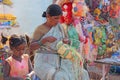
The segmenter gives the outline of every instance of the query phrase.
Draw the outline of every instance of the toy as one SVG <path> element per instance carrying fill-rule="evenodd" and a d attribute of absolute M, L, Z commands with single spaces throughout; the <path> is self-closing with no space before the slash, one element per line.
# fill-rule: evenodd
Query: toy
<path fill-rule="evenodd" d="M 99 20 L 99 17 L 101 13 L 101 10 L 98 8 L 97 8 L 94 10 L 95 20 Z"/>
<path fill-rule="evenodd" d="M 72 6 L 72 11 L 73 15 L 77 17 L 82 17 L 80 16 L 85 17 L 86 16 L 86 12 L 88 12 L 88 9 L 84 1 L 85 0 L 74 0 Z"/>
<path fill-rule="evenodd" d="M 61 23 L 71 24 L 72 22 L 72 2 L 66 2 L 68 3 L 64 3 L 62 6 L 63 15 L 62 15 L 61 19 Z"/>
<path fill-rule="evenodd" d="M 115 37 L 113 33 L 109 33 L 108 35 L 108 39 L 106 41 L 106 47 L 107 45 L 106 53 L 109 53 L 111 56 L 111 53 L 115 52 L 116 50 L 117 52 L 118 46 L 114 40 L 114 36 Z"/>
<path fill-rule="evenodd" d="M 109 17 L 110 16 L 112 18 L 117 18 L 118 17 L 119 9 L 118 3 L 112 3 L 110 7 Z"/>

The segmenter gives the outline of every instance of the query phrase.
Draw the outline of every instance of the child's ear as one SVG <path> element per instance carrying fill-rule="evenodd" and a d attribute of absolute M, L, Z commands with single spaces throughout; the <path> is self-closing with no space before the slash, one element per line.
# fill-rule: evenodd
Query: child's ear
<path fill-rule="evenodd" d="M 1 37 L 2 39 L 1 40 L 2 44 L 6 44 L 6 43 L 8 39 L 8 38 L 3 35 L 3 33 L 1 33 Z"/>

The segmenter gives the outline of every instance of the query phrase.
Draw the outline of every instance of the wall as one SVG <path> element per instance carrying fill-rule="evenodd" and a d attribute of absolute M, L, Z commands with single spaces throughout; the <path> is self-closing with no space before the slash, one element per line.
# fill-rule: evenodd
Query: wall
<path fill-rule="evenodd" d="M 9 33 L 22 33 L 20 34 L 26 33 L 30 35 L 32 35 L 33 32 L 37 26 L 45 21 L 45 19 L 41 17 L 43 12 L 44 11 L 45 11 L 48 6 L 48 5 L 52 3 L 52 0 L 11 0 L 13 3 L 12 7 L 10 7 L 6 6 L 5 8 L 5 12 L 8 13 L 13 13 L 17 18 L 17 22 L 19 23 L 20 27 L 21 28 L 15 28 L 11 30 L 9 30 Z M 1 9 L 0 11 L 2 11 Z"/>

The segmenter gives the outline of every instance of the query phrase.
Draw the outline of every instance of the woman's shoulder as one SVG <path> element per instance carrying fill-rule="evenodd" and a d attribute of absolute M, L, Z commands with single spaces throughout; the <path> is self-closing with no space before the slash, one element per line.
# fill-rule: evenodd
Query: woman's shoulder
<path fill-rule="evenodd" d="M 38 25 L 36 29 L 43 29 L 44 27 L 44 25 L 42 24 L 40 25 Z"/>
<path fill-rule="evenodd" d="M 38 26 L 37 26 L 34 32 L 34 34 L 37 34 L 42 32 L 43 29 L 44 31 L 44 25 L 40 25 Z"/>

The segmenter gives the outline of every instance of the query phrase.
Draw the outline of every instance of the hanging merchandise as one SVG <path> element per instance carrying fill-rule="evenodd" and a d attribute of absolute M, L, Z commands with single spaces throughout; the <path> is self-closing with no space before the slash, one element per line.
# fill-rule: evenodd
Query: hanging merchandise
<path fill-rule="evenodd" d="M 109 14 L 111 18 L 118 18 L 119 8 L 119 7 L 118 3 L 112 3 L 110 7 L 110 14 Z"/>
<path fill-rule="evenodd" d="M 0 28 L 8 28 L 15 25 L 16 23 L 16 17 L 14 15 L 10 14 L 0 14 Z"/>
<path fill-rule="evenodd" d="M 68 27 L 68 36 L 71 42 L 71 46 L 77 49 L 78 49 L 80 45 L 79 36 L 75 28 L 71 25 Z"/>
<path fill-rule="evenodd" d="M 109 5 L 110 4 L 110 0 L 104 0 L 104 5 Z"/>
<path fill-rule="evenodd" d="M 16 16 L 15 16 L 7 11 L 11 11 L 12 10 L 7 10 L 6 4 L 7 5 L 11 6 L 13 3 L 9 0 L 2 0 L 1 8 L 2 10 L 1 9 L 2 12 L 0 14 L 0 28 L 7 28 L 16 27 L 20 26 L 15 24 L 17 24 L 16 20 Z M 6 12 L 7 12 L 7 13 L 6 14 Z"/>
<path fill-rule="evenodd" d="M 102 46 L 98 46 L 98 55 L 103 56 L 106 52 L 106 45 L 104 44 L 100 45 Z"/>
<path fill-rule="evenodd" d="M 106 52 L 108 54 L 110 54 L 117 51 L 118 49 L 118 43 L 117 45 L 115 41 L 114 38 L 115 40 L 115 35 L 113 33 L 109 33 L 108 35 L 108 39 L 106 41 L 106 47 L 107 45 Z"/>
<path fill-rule="evenodd" d="M 99 17 L 101 13 L 101 10 L 98 8 L 97 8 L 94 10 L 95 20 L 99 20 Z"/>
<path fill-rule="evenodd" d="M 103 5 L 103 1 L 100 1 L 99 4 L 98 8 L 101 9 L 102 9 Z"/>
<path fill-rule="evenodd" d="M 57 44 L 56 48 L 57 46 L 57 51 L 59 55 L 63 58 L 71 60 L 73 62 L 77 60 L 81 60 L 79 61 L 83 62 L 83 60 L 82 56 L 78 53 L 76 49 L 67 44 L 65 44 L 61 41 Z"/>
<path fill-rule="evenodd" d="M 77 32 L 78 33 L 80 42 L 83 42 L 84 44 L 86 37 L 83 32 L 81 23 L 80 22 L 78 18 L 74 18 L 74 25 Z"/>
<path fill-rule="evenodd" d="M 110 8 L 110 5 L 103 5 L 102 12 L 106 12 L 105 13 L 109 12 Z"/>
<path fill-rule="evenodd" d="M 73 5 L 73 10 L 72 10 L 74 15 L 77 16 L 82 16 L 83 15 L 82 11 L 83 13 L 83 8 L 82 4 L 78 3 L 73 3 L 72 7 Z"/>
<path fill-rule="evenodd" d="M 101 9 L 102 13 L 100 16 L 102 18 L 107 21 L 109 20 L 109 17 L 110 5 L 103 5 L 103 8 Z"/>
<path fill-rule="evenodd" d="M 86 13 L 89 11 L 86 5 L 84 0 L 74 0 L 72 6 L 72 12 L 74 16 L 79 17 L 86 17 Z"/>
<path fill-rule="evenodd" d="M 94 11 L 94 9 L 98 7 L 100 2 L 100 0 L 92 0 L 92 5 L 91 10 Z"/>
<path fill-rule="evenodd" d="M 94 38 L 95 41 L 94 42 L 95 45 L 100 45 L 101 44 L 102 32 L 100 27 L 98 27 L 95 29 L 94 36 L 95 40 Z"/>
<path fill-rule="evenodd" d="M 96 28 L 95 27 L 95 32 L 93 32 L 93 36 L 94 40 L 93 38 L 94 42 L 93 43 L 98 46 L 98 55 L 103 56 L 105 54 L 106 50 L 106 43 L 105 45 L 107 37 L 106 34 L 106 30 L 105 26 L 101 26 Z"/>
<path fill-rule="evenodd" d="M 102 36 L 101 41 L 103 45 L 106 41 L 107 37 L 106 31 L 106 27 L 104 26 L 103 26 L 101 28 L 102 34 Z"/>
<path fill-rule="evenodd" d="M 92 23 L 88 24 L 89 23 L 83 25 L 83 26 L 87 31 L 88 32 L 92 32 L 93 30 L 93 24 Z"/>
<path fill-rule="evenodd" d="M 5 20 L 15 20 L 16 18 L 14 15 L 10 14 L 0 14 L 0 19 Z"/>
<path fill-rule="evenodd" d="M 118 16 L 118 11 L 114 9 L 110 9 L 109 16 L 112 18 L 117 18 Z"/>
<path fill-rule="evenodd" d="M 68 2 L 70 1 L 67 2 L 62 5 L 62 8 L 63 14 L 61 18 L 61 23 L 71 24 L 72 22 L 72 2 Z"/>
<path fill-rule="evenodd" d="M 9 0 L 3 0 L 2 2 L 3 4 L 11 6 L 13 3 Z"/>

